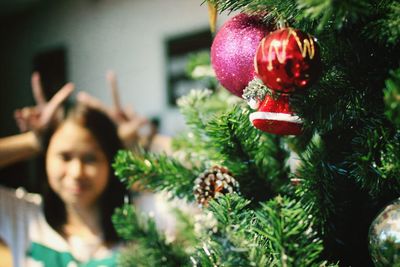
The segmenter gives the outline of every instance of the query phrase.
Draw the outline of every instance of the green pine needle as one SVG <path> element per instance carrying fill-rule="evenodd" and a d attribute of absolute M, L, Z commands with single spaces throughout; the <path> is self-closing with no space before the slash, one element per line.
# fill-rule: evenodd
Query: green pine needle
<path fill-rule="evenodd" d="M 371 122 L 367 126 L 360 130 L 359 135 L 353 139 L 354 150 L 352 154 L 348 157 L 347 161 L 350 166 L 350 173 L 355 180 L 360 184 L 360 186 L 369 192 L 371 196 L 375 197 L 388 195 L 392 194 L 396 195 L 400 194 L 400 165 L 397 163 L 400 162 L 400 132 L 394 130 L 382 125 L 382 121 L 376 121 L 375 123 Z"/>
<path fill-rule="evenodd" d="M 143 155 L 138 155 L 128 151 L 119 151 L 115 159 L 113 166 L 118 177 L 130 188 L 134 183 L 138 182 L 146 188 L 157 191 L 168 190 L 175 196 L 181 198 L 185 198 L 190 200 L 194 199 L 192 192 L 194 181 L 199 173 L 202 172 L 204 168 L 193 167 L 193 169 L 189 169 L 185 167 L 177 160 L 162 154 L 147 153 Z"/>
<path fill-rule="evenodd" d="M 368 13 L 371 8 L 370 1 L 364 0 L 351 0 L 343 1 L 321 0 L 297 0 L 298 8 L 303 10 L 304 17 L 314 20 L 318 20 L 319 22 L 318 30 L 322 31 L 324 27 L 332 25 L 338 30 L 348 24 L 353 24 L 357 21 L 367 16 Z"/>
<path fill-rule="evenodd" d="M 269 254 L 277 266 L 318 266 L 322 264 L 320 257 L 323 250 L 322 240 L 318 236 L 313 222 L 318 219 L 309 214 L 302 206 L 300 202 L 284 197 L 279 196 L 274 199 L 262 204 L 261 209 L 256 212 L 257 222 L 253 227 L 257 233 L 269 242 Z"/>
<path fill-rule="evenodd" d="M 300 155 L 302 162 L 297 172 L 297 178 L 301 179 L 300 185 L 297 189 L 297 193 L 300 197 L 304 208 L 315 218 L 319 218 L 315 222 L 315 226 L 323 235 L 326 230 L 325 228 L 327 223 L 333 212 L 335 212 L 335 203 L 332 194 L 333 189 L 335 185 L 334 182 L 334 174 L 338 170 L 327 161 L 324 151 L 325 148 L 318 138 L 314 138 L 305 152 Z"/>
<path fill-rule="evenodd" d="M 128 267 L 161 266 L 172 267 L 177 266 L 189 266 L 189 256 L 184 252 L 182 247 L 173 243 L 166 244 L 165 235 L 160 233 L 157 228 L 154 220 L 143 216 L 138 216 L 137 212 L 133 206 L 126 204 L 122 208 L 116 209 L 116 211 L 112 218 L 113 222 L 118 234 L 125 240 L 130 240 L 127 247 L 125 247 L 118 259 L 118 266 Z"/>
<path fill-rule="evenodd" d="M 209 202 L 209 209 L 213 214 L 217 221 L 218 231 L 205 238 L 202 243 L 198 246 L 196 255 L 192 258 L 201 266 L 268 266 L 270 261 L 267 257 L 267 247 L 264 240 L 260 240 L 252 230 L 251 226 L 254 222 L 254 212 L 249 207 L 250 201 L 243 198 L 236 194 L 228 194 Z"/>
<path fill-rule="evenodd" d="M 198 53 L 194 53 L 189 55 L 188 58 L 188 63 L 186 64 L 186 68 L 185 70 L 187 75 L 192 78 L 195 79 L 200 79 L 210 77 L 215 77 L 215 73 L 212 69 L 210 59 L 210 53 L 208 52 L 200 52 Z"/>
<path fill-rule="evenodd" d="M 390 71 L 390 78 L 386 80 L 386 87 L 384 91 L 384 97 L 386 109 L 385 113 L 388 119 L 392 121 L 396 126 L 398 128 L 400 128 L 400 68 L 395 71 Z"/>
<path fill-rule="evenodd" d="M 400 3 L 397 1 L 389 1 L 379 1 L 379 4 L 375 6 L 372 10 L 375 11 L 374 18 L 368 23 L 363 31 L 363 35 L 370 40 L 380 43 L 387 47 L 394 47 L 399 44 L 400 40 Z"/>
<path fill-rule="evenodd" d="M 247 185 L 240 190 L 246 197 L 258 201 L 267 199 L 271 197 L 281 190 L 282 186 L 286 184 L 288 175 L 288 169 L 286 166 L 286 161 L 288 157 L 288 152 L 284 149 L 280 138 L 274 135 L 266 134 L 252 126 L 249 119 L 250 109 L 246 106 L 242 104 L 235 106 L 220 116 L 216 117 L 207 124 L 206 131 L 210 139 L 210 146 L 215 147 L 214 151 L 217 151 L 215 157 L 222 160 L 221 164 L 229 168 L 233 173 L 238 182 Z"/>

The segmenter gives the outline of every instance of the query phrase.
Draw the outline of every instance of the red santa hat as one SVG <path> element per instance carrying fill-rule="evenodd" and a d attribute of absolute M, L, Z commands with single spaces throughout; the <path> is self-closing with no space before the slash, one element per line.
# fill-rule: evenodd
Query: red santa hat
<path fill-rule="evenodd" d="M 252 123 L 256 128 L 269 133 L 280 135 L 298 135 L 302 133 L 302 122 L 301 118 L 294 114 L 290 106 L 289 101 L 289 95 L 285 94 L 273 95 L 267 94 L 263 101 L 260 103 L 257 111 L 250 114 L 249 118 Z"/>

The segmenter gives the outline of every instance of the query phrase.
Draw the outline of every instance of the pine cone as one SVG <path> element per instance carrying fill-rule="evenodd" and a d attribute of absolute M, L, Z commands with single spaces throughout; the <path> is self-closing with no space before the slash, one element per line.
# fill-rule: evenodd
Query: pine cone
<path fill-rule="evenodd" d="M 224 194 L 235 192 L 237 192 L 239 188 L 239 184 L 232 176 L 228 169 L 220 166 L 214 166 L 209 169 L 205 171 L 197 177 L 195 181 L 195 185 L 193 189 L 197 202 L 202 206 L 207 206 L 210 199 L 214 199 Z"/>

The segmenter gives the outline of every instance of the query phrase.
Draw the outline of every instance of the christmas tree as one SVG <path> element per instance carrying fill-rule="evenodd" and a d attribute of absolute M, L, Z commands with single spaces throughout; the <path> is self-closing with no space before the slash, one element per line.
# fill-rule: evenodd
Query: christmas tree
<path fill-rule="evenodd" d="M 124 266 L 400 266 L 400 205 L 398 200 L 400 193 L 400 2 L 393 0 L 354 0 L 340 1 L 318 0 L 288 0 L 282 1 L 260 0 L 208 0 L 211 11 L 240 13 L 217 30 L 210 57 L 198 56 L 190 66 L 192 71 L 213 66 L 215 73 L 216 90 L 193 91 L 179 100 L 179 106 L 186 119 L 189 131 L 174 138 L 175 153 L 171 156 L 148 153 L 134 154 L 125 150 L 119 153 L 114 164 L 118 176 L 129 186 L 139 180 L 143 186 L 155 191 L 168 191 L 171 195 L 200 205 L 202 213 L 197 217 L 175 212 L 179 222 L 179 232 L 174 242 L 166 242 L 165 236 L 158 231 L 153 220 L 142 216 L 129 204 L 116 211 L 113 219 L 118 233 L 129 243 L 119 261 Z"/>

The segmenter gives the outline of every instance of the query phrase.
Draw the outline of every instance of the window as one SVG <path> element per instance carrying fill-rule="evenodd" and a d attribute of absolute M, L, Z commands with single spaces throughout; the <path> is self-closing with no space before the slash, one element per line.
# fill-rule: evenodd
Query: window
<path fill-rule="evenodd" d="M 212 42 L 212 35 L 209 29 L 200 31 L 166 39 L 167 63 L 167 76 L 168 104 L 172 106 L 176 106 L 176 100 L 180 97 L 187 94 L 191 89 L 206 88 L 210 88 L 210 82 L 206 80 L 193 80 L 189 77 L 187 75 L 185 71 L 189 56 L 194 53 L 197 53 L 205 51 L 209 52 Z"/>

